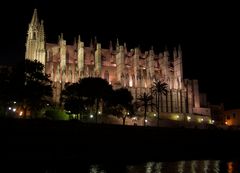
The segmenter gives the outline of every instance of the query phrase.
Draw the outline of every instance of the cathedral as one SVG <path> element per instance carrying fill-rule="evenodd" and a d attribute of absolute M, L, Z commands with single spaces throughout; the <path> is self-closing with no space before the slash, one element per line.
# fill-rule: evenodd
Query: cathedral
<path fill-rule="evenodd" d="M 62 33 L 60 36 L 57 43 L 47 43 L 45 39 L 44 26 L 43 21 L 39 21 L 37 11 L 35 8 L 29 27 L 27 35 L 25 59 L 36 60 L 45 65 L 45 73 L 49 74 L 54 86 L 54 94 L 53 98 L 55 102 L 58 102 L 61 92 L 66 82 L 74 83 L 85 77 L 100 77 L 105 79 L 112 85 L 114 89 L 122 87 L 128 88 L 131 92 L 135 100 L 144 92 L 149 93 L 154 81 L 165 81 L 168 85 L 168 94 L 161 96 L 162 102 L 160 107 L 162 112 L 171 113 L 184 113 L 204 115 L 210 115 L 210 111 L 209 108 L 201 107 L 202 103 L 201 95 L 198 88 L 198 80 L 183 79 L 182 54 L 181 47 L 175 48 L 174 47 L 171 58 L 168 50 L 156 55 L 153 49 L 143 52 L 138 48 L 128 50 L 126 44 L 120 45 L 118 39 L 114 45 L 110 41 L 109 48 L 103 48 L 100 43 L 98 43 L 96 39 L 88 45 L 85 45 L 79 35 L 77 40 L 72 45 L 68 45 Z"/>

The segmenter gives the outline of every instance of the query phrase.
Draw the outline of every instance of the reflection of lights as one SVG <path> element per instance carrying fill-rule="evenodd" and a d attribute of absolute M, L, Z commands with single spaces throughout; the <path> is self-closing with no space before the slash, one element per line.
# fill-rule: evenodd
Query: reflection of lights
<path fill-rule="evenodd" d="M 179 167 L 177 167 L 178 173 L 183 173 L 184 171 L 184 169 L 185 161 L 179 161 L 177 166 Z"/>
<path fill-rule="evenodd" d="M 233 162 L 228 162 L 227 165 L 228 169 L 228 173 L 233 173 L 233 169 L 234 171 L 233 166 Z"/>
<path fill-rule="evenodd" d="M 215 172 L 218 173 L 220 172 L 220 166 L 219 166 L 220 164 L 220 160 L 216 160 L 213 167 L 214 167 Z"/>
<path fill-rule="evenodd" d="M 191 172 L 194 173 L 196 172 L 196 169 L 197 165 L 195 160 L 191 161 Z"/>
<path fill-rule="evenodd" d="M 155 164 L 155 172 L 157 173 L 161 173 L 162 167 L 162 162 L 159 162 Z"/>
<path fill-rule="evenodd" d="M 106 173 L 106 171 L 101 169 L 99 166 L 100 165 L 91 165 L 90 168 L 89 173 Z"/>
<path fill-rule="evenodd" d="M 146 173 L 152 173 L 152 168 L 154 164 L 153 162 L 148 162 L 146 165 Z"/>
<path fill-rule="evenodd" d="M 93 118 L 93 115 L 91 113 L 90 118 Z"/>
<path fill-rule="evenodd" d="M 178 116 L 177 114 L 176 119 L 179 119 L 179 115 Z"/>
<path fill-rule="evenodd" d="M 19 116 L 22 116 L 23 112 L 21 111 L 19 114 Z"/>
<path fill-rule="evenodd" d="M 187 116 L 187 120 L 190 121 L 191 119 L 191 117 L 189 116 Z"/>
<path fill-rule="evenodd" d="M 204 168 L 204 173 L 207 173 L 209 168 L 209 160 L 204 160 L 204 166 L 203 170 Z"/>

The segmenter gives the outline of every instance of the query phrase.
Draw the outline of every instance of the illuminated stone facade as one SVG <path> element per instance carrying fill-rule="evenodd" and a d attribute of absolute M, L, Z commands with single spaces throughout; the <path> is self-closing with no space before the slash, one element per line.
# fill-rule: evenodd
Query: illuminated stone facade
<path fill-rule="evenodd" d="M 127 87 L 132 93 L 134 100 L 141 94 L 150 92 L 153 82 L 159 80 L 166 82 L 168 84 L 169 90 L 168 95 L 162 95 L 160 108 L 162 112 L 195 113 L 206 115 L 208 111 L 205 111 L 204 108 L 200 108 L 198 85 L 198 80 L 183 80 L 182 55 L 181 47 L 175 48 L 172 53 L 173 57 L 170 57 L 168 50 L 166 50 L 158 55 L 154 53 L 153 49 L 143 52 L 138 48 L 128 50 L 126 44 L 120 45 L 118 39 L 114 45 L 110 42 L 109 47 L 106 49 L 101 47 L 101 44 L 96 41 L 91 42 L 89 46 L 85 46 L 79 35 L 73 45 L 67 45 L 62 33 L 59 37 L 58 43 L 46 43 L 45 39 L 43 21 L 39 22 L 36 8 L 29 26 L 26 47 L 26 58 L 32 60 L 37 60 L 45 65 L 45 72 L 50 75 L 50 77 L 54 84 L 54 101 L 57 102 L 59 98 L 62 89 L 65 83 L 69 82 L 73 83 L 84 77 L 101 77 L 107 80 L 114 88 Z M 148 110 L 153 112 L 156 110 Z"/>

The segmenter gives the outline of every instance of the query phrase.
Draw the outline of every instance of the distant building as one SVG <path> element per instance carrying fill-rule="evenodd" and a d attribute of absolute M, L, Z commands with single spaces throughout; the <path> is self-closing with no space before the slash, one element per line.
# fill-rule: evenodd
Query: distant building
<path fill-rule="evenodd" d="M 211 110 L 211 116 L 213 120 L 214 120 L 216 124 L 222 125 L 225 124 L 225 119 L 224 110 L 224 106 L 222 102 L 221 104 L 217 105 L 211 105 L 213 104 L 209 105 L 209 106 Z"/>
<path fill-rule="evenodd" d="M 26 47 L 26 52 L 25 59 L 37 60 L 45 65 L 45 72 L 50 75 L 55 87 L 53 101 L 58 102 L 60 95 L 65 83 L 68 82 L 73 83 L 84 77 L 100 77 L 106 79 L 114 88 L 125 87 L 130 90 L 135 100 L 141 94 L 150 92 L 153 82 L 159 80 L 167 83 L 169 91 L 166 96 L 164 95 L 161 96 L 162 100 L 160 107 L 161 112 L 172 113 L 186 113 L 210 116 L 210 109 L 205 107 L 201 107 L 200 102 L 198 80 L 183 79 L 182 52 L 181 47 L 175 48 L 172 53 L 172 57 L 167 49 L 163 52 L 159 54 L 156 54 L 153 49 L 143 52 L 138 48 L 128 50 L 126 44 L 120 45 L 118 39 L 115 44 L 110 43 L 108 48 L 102 48 L 101 43 L 98 43 L 96 39 L 87 46 L 84 44 L 79 35 L 77 40 L 72 45 L 68 45 L 62 34 L 60 35 L 57 43 L 47 43 L 45 39 L 44 26 L 43 21 L 39 22 L 36 8 L 28 28 Z M 156 110 L 148 110 L 153 112 Z"/>
<path fill-rule="evenodd" d="M 239 126 L 240 124 L 240 109 L 231 109 L 233 110 L 228 110 L 224 111 L 225 119 L 225 124 L 231 126 Z"/>

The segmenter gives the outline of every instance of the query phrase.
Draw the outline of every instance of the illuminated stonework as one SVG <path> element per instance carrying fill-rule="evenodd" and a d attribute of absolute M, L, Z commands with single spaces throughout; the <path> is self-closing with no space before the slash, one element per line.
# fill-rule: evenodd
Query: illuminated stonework
<path fill-rule="evenodd" d="M 120 45 L 117 39 L 115 46 L 110 41 L 109 48 L 102 48 L 100 43 L 96 40 L 86 47 L 80 37 L 75 41 L 73 45 L 67 45 L 66 40 L 65 41 L 62 33 L 59 37 L 58 43 L 46 43 L 45 39 L 43 22 L 39 23 L 36 8 L 29 26 L 26 47 L 26 58 L 32 60 L 37 60 L 45 65 L 45 72 L 50 75 L 51 79 L 54 83 L 55 88 L 54 93 L 54 101 L 57 102 L 59 98 L 62 89 L 65 83 L 69 82 L 73 83 L 84 77 L 101 77 L 107 80 L 114 88 L 125 87 L 129 89 L 132 93 L 134 100 L 141 94 L 145 92 L 148 93 L 154 81 L 160 80 L 166 82 L 169 87 L 169 91 L 167 95 L 162 97 L 162 102 L 160 106 L 162 112 L 194 113 L 203 114 L 208 114 L 206 110 L 200 107 L 198 84 L 198 80 L 183 80 L 182 57 L 182 51 L 180 46 L 176 49 L 173 50 L 173 57 L 171 57 L 167 49 L 163 53 L 155 54 L 153 49 L 143 52 L 138 48 L 128 50 L 126 44 Z M 153 112 L 156 110 L 148 110 Z"/>

